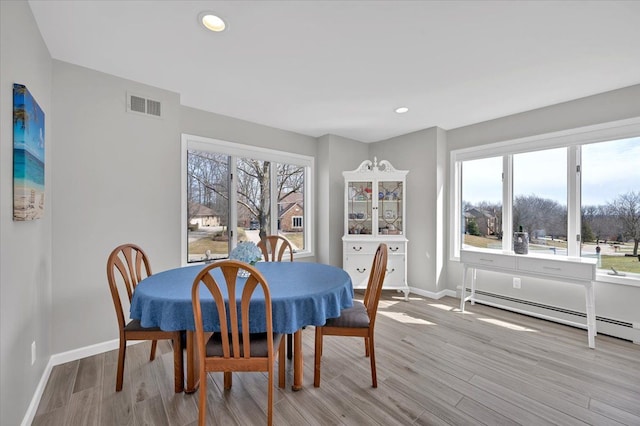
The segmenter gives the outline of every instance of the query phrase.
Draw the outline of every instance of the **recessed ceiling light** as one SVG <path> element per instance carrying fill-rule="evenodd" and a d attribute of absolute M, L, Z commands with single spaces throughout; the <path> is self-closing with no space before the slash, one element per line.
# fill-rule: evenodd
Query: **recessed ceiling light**
<path fill-rule="evenodd" d="M 395 111 L 396 113 L 401 114 L 405 113 L 409 111 L 409 108 L 407 107 L 399 107 L 395 109 Z"/>
<path fill-rule="evenodd" d="M 211 12 L 201 12 L 198 17 L 199 22 L 207 29 L 214 32 L 220 32 L 226 29 L 226 24 L 222 19 Z"/>

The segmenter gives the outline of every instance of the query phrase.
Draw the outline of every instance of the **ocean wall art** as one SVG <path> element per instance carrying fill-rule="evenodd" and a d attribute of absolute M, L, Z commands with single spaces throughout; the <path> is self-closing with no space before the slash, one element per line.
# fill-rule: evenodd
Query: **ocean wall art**
<path fill-rule="evenodd" d="M 44 214 L 45 194 L 45 118 L 44 113 L 36 101 L 26 87 L 20 84 L 13 84 L 13 139 L 14 143 L 13 156 L 13 180 L 14 210 L 13 217 L 14 221 L 28 221 L 41 218 Z"/>

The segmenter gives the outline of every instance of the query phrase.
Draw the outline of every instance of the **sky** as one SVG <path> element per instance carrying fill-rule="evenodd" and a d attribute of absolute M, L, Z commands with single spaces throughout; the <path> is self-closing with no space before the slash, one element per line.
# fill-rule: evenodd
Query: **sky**
<path fill-rule="evenodd" d="M 621 140 L 583 145 L 582 152 L 582 205 L 603 205 L 614 200 L 617 195 L 631 191 L 640 192 L 640 137 Z M 566 147 L 514 155 L 514 195 L 536 195 L 556 201 L 562 205 L 566 205 L 567 192 Z M 501 204 L 502 194 L 501 178 L 502 168 L 502 157 L 464 162 L 463 171 L 463 200 L 473 204 L 485 201 Z"/>

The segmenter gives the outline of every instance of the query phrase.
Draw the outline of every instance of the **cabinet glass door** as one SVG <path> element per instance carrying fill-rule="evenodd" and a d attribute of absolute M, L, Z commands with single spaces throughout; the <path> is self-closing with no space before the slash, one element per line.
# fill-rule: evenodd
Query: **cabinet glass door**
<path fill-rule="evenodd" d="M 347 221 L 349 234 L 372 234 L 373 229 L 372 202 L 372 197 L 373 185 L 371 181 L 364 182 L 350 181 L 347 186 Z"/>
<path fill-rule="evenodd" d="M 378 234 L 383 235 L 402 235 L 404 230 L 403 205 L 404 199 L 403 185 L 402 181 L 380 181 L 378 184 L 378 207 L 377 211 L 378 221 Z"/>

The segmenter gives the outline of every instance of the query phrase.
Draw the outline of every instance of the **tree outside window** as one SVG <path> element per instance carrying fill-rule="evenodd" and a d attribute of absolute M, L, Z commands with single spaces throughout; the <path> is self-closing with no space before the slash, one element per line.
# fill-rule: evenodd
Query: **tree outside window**
<path fill-rule="evenodd" d="M 256 242 L 273 232 L 277 232 L 289 240 L 297 251 L 305 248 L 304 221 L 304 195 L 306 167 L 293 164 L 281 163 L 258 159 L 197 150 L 187 150 L 187 177 L 188 187 L 187 196 L 188 262 L 228 257 L 234 237 L 238 241 L 251 241 Z M 281 215 L 287 213 L 286 207 L 291 200 L 292 207 L 299 218 L 296 229 L 280 229 Z M 278 226 L 274 228 L 273 219 L 276 215 Z M 235 206 L 231 201 L 232 191 L 235 195 Z M 231 222 L 235 223 L 235 229 L 229 229 Z M 233 170 L 232 163 L 235 167 L 235 174 Z"/>

